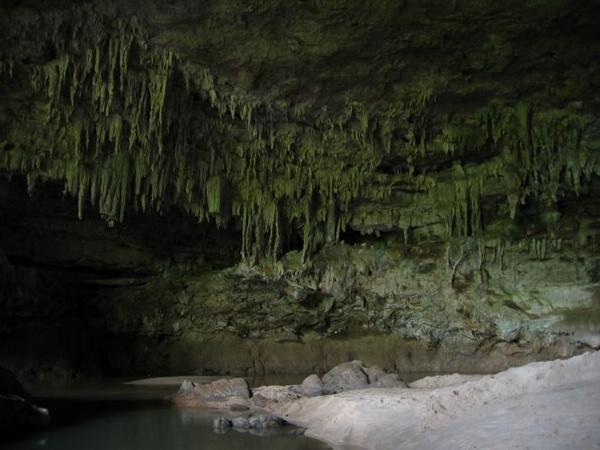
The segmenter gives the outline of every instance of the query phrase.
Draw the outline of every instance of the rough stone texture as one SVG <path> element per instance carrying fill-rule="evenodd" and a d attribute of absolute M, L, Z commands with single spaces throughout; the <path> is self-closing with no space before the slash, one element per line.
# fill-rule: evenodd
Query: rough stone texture
<path fill-rule="evenodd" d="M 232 426 L 232 422 L 230 419 L 222 417 L 218 417 L 220 418 L 215 418 L 213 422 L 213 428 L 216 430 L 223 430 L 228 428 Z"/>
<path fill-rule="evenodd" d="M 401 380 L 400 379 L 398 374 L 386 374 L 378 378 L 378 380 L 373 383 L 369 384 L 374 387 L 387 388 L 392 388 L 407 387 L 406 383 Z"/>
<path fill-rule="evenodd" d="M 302 395 L 306 397 L 310 397 L 319 396 L 323 394 L 323 382 L 317 375 L 313 374 L 303 380 L 303 381 L 299 387 Z"/>
<path fill-rule="evenodd" d="M 250 398 L 251 394 L 248 384 L 243 378 L 235 378 L 231 379 L 223 379 L 204 384 L 197 384 L 186 381 L 183 382 L 179 391 L 173 396 L 172 400 L 179 405 L 191 408 L 209 408 L 232 409 L 239 409 L 239 406 L 247 406 Z"/>
<path fill-rule="evenodd" d="M 360 361 L 349 362 L 343 363 L 333 368 L 323 376 L 323 392 L 326 394 L 333 394 L 349 390 L 353 390 L 367 388 L 369 384 L 368 377 L 366 373 L 364 364 Z"/>
<path fill-rule="evenodd" d="M 400 380 L 398 374 L 394 373 L 387 374 L 384 370 L 377 366 L 368 367 L 361 361 L 356 361 L 346 362 L 338 365 L 333 368 L 324 375 L 322 381 L 322 390 L 323 394 L 333 394 L 351 390 L 363 389 L 371 387 L 391 388 L 406 387 L 406 384 Z"/>
<path fill-rule="evenodd" d="M 470 448 L 503 449 L 514 448 L 549 449 L 571 448 L 581 450 L 595 448 L 600 438 L 600 352 L 590 352 L 565 360 L 534 363 L 495 374 L 477 377 L 454 377 L 431 378 L 417 388 L 405 389 L 373 389 L 308 399 L 284 405 L 272 412 L 286 417 L 290 423 L 307 428 L 306 435 L 324 440 L 334 447 L 345 446 L 383 450 L 401 448 L 424 450 L 435 448 L 461 449 Z"/>
<path fill-rule="evenodd" d="M 301 398 L 302 393 L 297 392 L 294 386 L 263 386 L 253 389 L 253 395 L 251 401 L 253 405 L 260 408 L 264 408 L 279 403 L 286 403 Z"/>
<path fill-rule="evenodd" d="M 284 420 L 269 414 L 253 414 L 246 416 L 241 416 L 231 419 L 223 418 L 223 417 L 215 419 L 212 427 L 217 430 L 223 430 L 230 427 L 240 430 L 254 429 L 257 430 L 281 427 L 287 423 Z"/>
<path fill-rule="evenodd" d="M 368 383 L 371 384 L 375 384 L 378 380 L 386 375 L 385 371 L 381 368 L 378 366 L 374 366 L 370 367 L 366 367 L 364 370 L 368 377 Z"/>
<path fill-rule="evenodd" d="M 243 375 L 271 373 L 324 373 L 336 364 L 357 358 L 390 370 L 493 370 L 533 360 L 567 356 L 598 345 L 600 332 L 600 259 L 597 252 L 600 223 L 599 10 L 597 1 L 410 1 L 286 2 L 270 0 L 252 6 L 240 0 L 81 2 L 3 1 L 0 13 L 0 155 L 0 358 L 25 377 L 57 379 L 93 374 L 229 373 Z"/>

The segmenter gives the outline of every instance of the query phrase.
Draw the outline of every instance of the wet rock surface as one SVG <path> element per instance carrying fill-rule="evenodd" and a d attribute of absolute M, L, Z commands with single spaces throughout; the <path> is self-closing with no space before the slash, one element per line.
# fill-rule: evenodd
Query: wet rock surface
<path fill-rule="evenodd" d="M 367 367 L 361 361 L 357 360 L 336 365 L 321 378 L 315 374 L 306 377 L 300 385 L 279 385 L 261 386 L 250 389 L 246 381 L 240 378 L 218 380 L 204 384 L 197 384 L 187 380 L 182 383 L 178 392 L 171 397 L 172 401 L 180 407 L 189 408 L 210 408 L 233 411 L 243 411 L 247 410 L 262 411 L 276 410 L 298 400 L 354 390 L 372 388 L 407 388 L 406 384 L 400 380 L 398 374 L 386 372 L 378 366 Z M 223 417 L 214 420 L 214 429 L 220 429 L 232 426 L 236 428 L 261 428 L 268 417 L 258 414 L 243 415 L 231 419 Z"/>

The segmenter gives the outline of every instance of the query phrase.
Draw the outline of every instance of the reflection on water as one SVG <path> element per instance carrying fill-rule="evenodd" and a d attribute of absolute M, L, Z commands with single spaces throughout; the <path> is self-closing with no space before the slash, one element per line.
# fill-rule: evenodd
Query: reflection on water
<path fill-rule="evenodd" d="M 165 389 L 146 389 L 125 387 L 121 385 L 94 390 L 90 387 L 70 391 L 60 398 L 58 391 L 37 402 L 51 410 L 53 427 L 46 431 L 5 445 L 6 450 L 138 450 L 221 450 L 242 450 L 275 449 L 296 450 L 328 449 L 326 445 L 314 440 L 289 434 L 291 428 L 287 427 L 269 432 L 239 432 L 234 430 L 218 433 L 212 430 L 212 421 L 219 413 L 208 411 L 191 411 L 179 410 L 163 400 Z"/>

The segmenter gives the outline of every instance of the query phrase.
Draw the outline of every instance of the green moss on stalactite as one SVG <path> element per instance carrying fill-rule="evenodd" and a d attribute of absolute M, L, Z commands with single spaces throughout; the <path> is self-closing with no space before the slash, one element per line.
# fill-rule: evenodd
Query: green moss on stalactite
<path fill-rule="evenodd" d="M 324 243 L 338 240 L 341 232 L 351 224 L 371 233 L 382 228 L 401 231 L 406 240 L 419 233 L 439 238 L 498 236 L 498 229 L 487 229 L 481 200 L 491 196 L 502 198 L 496 222 L 516 218 L 520 205 L 530 200 L 552 204 L 568 192 L 578 193 L 598 170 L 597 154 L 590 150 L 594 141 L 585 130 L 593 120 L 576 105 L 560 110 L 523 99 L 520 103 L 490 102 L 459 115 L 446 114 L 439 103 L 448 80 L 438 74 L 393 86 L 396 93 L 384 104 L 360 102 L 350 96 L 334 110 L 317 109 L 313 102 L 261 97 L 221 81 L 209 68 L 180 61 L 175 50 L 151 47 L 140 24 L 135 19 L 105 23 L 97 16 L 94 39 L 86 38 L 84 25 L 71 35 L 52 36 L 54 60 L 19 66 L 12 57 L 2 61 L 0 75 L 30 79 L 33 100 L 28 117 L 6 132 L 14 148 L 0 153 L 0 168 L 26 173 L 32 188 L 39 179 L 59 179 L 77 200 L 80 218 L 89 202 L 111 223 L 123 220 L 129 209 L 164 211 L 175 204 L 204 221 L 210 219 L 224 225 L 231 217 L 240 224 L 244 256 L 249 259 L 279 255 L 293 235 L 301 237 L 305 259 Z M 471 57 L 494 70 L 502 67 L 512 48 L 497 35 L 485 40 L 481 62 L 477 52 Z M 53 31 L 69 29 L 51 22 Z M 498 61 L 489 60 L 489 54 L 498 54 Z"/>
<path fill-rule="evenodd" d="M 219 176 L 214 176 L 209 178 L 206 182 L 206 188 L 207 204 L 209 213 L 214 214 L 220 213 L 221 205 L 221 180 Z"/>

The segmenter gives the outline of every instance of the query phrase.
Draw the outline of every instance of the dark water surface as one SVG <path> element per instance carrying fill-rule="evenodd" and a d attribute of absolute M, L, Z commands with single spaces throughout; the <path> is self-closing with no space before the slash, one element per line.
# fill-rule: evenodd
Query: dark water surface
<path fill-rule="evenodd" d="M 164 397 L 173 391 L 173 387 L 150 387 L 128 386 L 120 384 L 111 384 L 65 387 L 33 391 L 38 397 L 37 404 L 49 408 L 53 425 L 47 430 L 28 437 L 0 445 L 1 449 L 12 450 L 139 450 L 256 450 L 260 449 L 311 450 L 329 449 L 327 445 L 308 438 L 288 434 L 294 428 L 286 427 L 263 434 L 230 430 L 220 434 L 212 430 L 213 418 L 224 414 L 210 411 L 184 411 L 172 406 Z"/>

